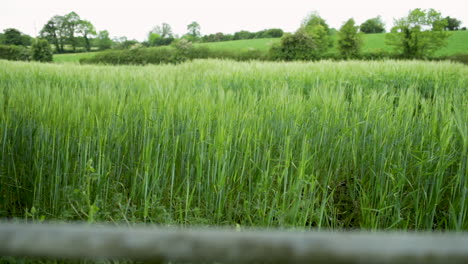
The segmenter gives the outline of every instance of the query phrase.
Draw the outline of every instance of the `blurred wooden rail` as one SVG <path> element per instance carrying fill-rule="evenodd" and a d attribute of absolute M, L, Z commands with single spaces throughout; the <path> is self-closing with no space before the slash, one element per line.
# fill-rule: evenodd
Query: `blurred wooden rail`
<path fill-rule="evenodd" d="M 297 263 L 468 263 L 468 233 L 395 233 L 380 232 L 376 233 L 362 232 L 325 232 L 243 231 L 239 232 L 220 229 L 171 229 L 159 227 L 144 227 L 124 228 L 109 226 L 100 226 L 80 224 L 28 224 L 0 223 L 0 256 L 12 256 L 81 259 L 100 259 L 104 258 L 158 261 L 171 261 L 248 263 L 256 262 Z"/>

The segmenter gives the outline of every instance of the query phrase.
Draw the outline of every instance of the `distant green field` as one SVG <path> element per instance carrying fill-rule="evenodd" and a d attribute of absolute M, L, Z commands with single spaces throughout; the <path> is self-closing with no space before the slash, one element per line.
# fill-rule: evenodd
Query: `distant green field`
<path fill-rule="evenodd" d="M 241 40 L 221 42 L 206 43 L 198 44 L 200 45 L 215 49 L 238 50 L 256 49 L 266 51 L 275 43 L 279 42 L 279 38 L 271 38 L 267 39 L 263 39 Z M 468 31 L 454 31 L 448 40 L 448 45 L 437 52 L 435 56 L 441 56 L 459 54 L 463 53 L 468 54 Z M 391 51 L 391 47 L 385 44 L 385 32 L 380 34 L 365 34 L 363 37 L 363 52 L 371 52 L 379 50 Z M 332 51 L 332 52 L 336 52 L 336 44 Z"/>
<path fill-rule="evenodd" d="M 457 54 L 468 54 L 468 31 L 456 31 L 451 33 L 453 34 L 449 37 L 447 46 L 444 47 L 435 53 L 436 56 L 445 56 Z M 391 47 L 385 44 L 385 34 L 384 33 L 380 34 L 368 34 L 364 35 L 364 39 L 363 52 L 369 52 L 380 50 L 391 51 L 392 49 Z"/>
<path fill-rule="evenodd" d="M 276 43 L 281 39 L 277 38 L 267 38 L 263 39 L 257 39 L 239 40 L 219 42 L 215 42 L 196 44 L 199 46 L 204 46 L 212 49 L 233 50 L 238 50 L 245 51 L 251 49 L 266 51 L 275 43 Z"/>
<path fill-rule="evenodd" d="M 204 46 L 213 49 L 237 51 L 235 50 L 244 51 L 252 49 L 263 51 L 268 51 L 273 44 L 279 42 L 280 38 L 268 38 L 266 39 L 258 39 L 240 40 L 220 42 L 202 43 L 195 45 Z M 454 31 L 448 40 L 448 45 L 434 54 L 437 56 L 445 56 L 457 54 L 468 54 L 468 31 Z M 374 52 L 378 50 L 391 51 L 391 47 L 385 44 L 385 33 L 380 34 L 365 34 L 363 40 L 363 52 Z M 81 58 L 90 57 L 94 54 L 92 52 L 88 53 L 75 53 L 54 55 L 54 62 L 78 62 Z M 336 45 L 330 52 L 337 52 Z"/>
<path fill-rule="evenodd" d="M 54 62 L 63 63 L 67 63 L 80 62 L 78 61 L 82 58 L 85 58 L 93 56 L 96 53 L 92 52 L 88 52 L 84 53 L 74 53 L 60 54 L 56 54 L 53 56 L 53 60 Z"/>

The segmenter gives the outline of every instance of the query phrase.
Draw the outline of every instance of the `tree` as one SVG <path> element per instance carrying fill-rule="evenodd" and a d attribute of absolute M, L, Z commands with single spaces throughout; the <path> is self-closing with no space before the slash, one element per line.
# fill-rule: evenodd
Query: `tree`
<path fill-rule="evenodd" d="M 394 47 L 403 57 L 410 58 L 424 58 L 430 56 L 438 49 L 445 45 L 449 34 L 449 33 L 443 30 L 447 25 L 447 21 L 441 17 L 441 14 L 433 9 L 425 10 L 419 8 L 410 11 L 407 17 L 400 18 L 394 22 L 395 24 L 391 31 L 391 33 L 386 35 L 386 43 Z"/>
<path fill-rule="evenodd" d="M 452 17 L 448 16 L 445 18 L 447 21 L 447 26 L 443 29 L 447 30 L 452 31 L 458 30 L 460 29 L 461 21 L 455 18 L 450 18 Z"/>
<path fill-rule="evenodd" d="M 202 37 L 202 41 L 205 42 L 215 42 L 224 41 L 228 41 L 233 39 L 233 35 L 227 34 L 226 35 L 221 32 L 218 32 L 218 33 L 206 35 Z"/>
<path fill-rule="evenodd" d="M 54 44 L 56 48 L 56 51 L 60 53 L 65 51 L 64 50 L 64 45 L 66 36 L 66 32 L 64 24 L 65 20 L 64 16 L 61 16 L 57 15 L 53 17 L 43 26 L 43 27 L 40 32 L 40 36 L 45 39 Z"/>
<path fill-rule="evenodd" d="M 51 62 L 52 60 L 52 51 L 49 44 L 47 40 L 43 39 L 37 39 L 33 41 L 32 46 L 32 60 L 43 62 Z"/>
<path fill-rule="evenodd" d="M 173 33 L 170 25 L 166 23 L 162 23 L 162 25 L 160 26 L 156 26 L 149 32 L 151 33 L 155 33 L 161 36 L 161 38 L 171 38 L 173 37 Z"/>
<path fill-rule="evenodd" d="M 66 34 L 68 42 L 72 45 L 73 51 L 76 51 L 77 42 L 75 36 L 79 24 L 81 20 L 78 14 L 72 11 L 64 16 L 64 24 L 63 24 Z"/>
<path fill-rule="evenodd" d="M 385 25 L 380 16 L 377 16 L 377 17 L 366 20 L 365 22 L 361 24 L 360 29 L 361 32 L 366 33 L 384 33 L 385 31 Z"/>
<path fill-rule="evenodd" d="M 133 47 L 138 44 L 138 41 L 136 40 L 128 40 L 128 38 L 124 36 L 122 37 L 117 37 L 113 39 L 114 49 L 129 49 Z"/>
<path fill-rule="evenodd" d="M 319 25 L 322 26 L 327 33 L 327 34 L 330 33 L 330 29 L 328 25 L 324 19 L 319 16 L 318 12 L 312 12 L 303 20 L 302 25 L 302 26 L 306 28 L 307 31 L 312 28 Z"/>
<path fill-rule="evenodd" d="M 303 30 L 313 38 L 316 46 L 316 50 L 321 53 L 325 53 L 327 50 L 333 46 L 332 31 L 324 19 L 320 17 L 317 12 L 313 12 L 306 17 L 303 22 L 302 25 Z"/>
<path fill-rule="evenodd" d="M 280 38 L 282 37 L 284 33 L 282 29 L 272 28 L 273 29 L 268 29 L 259 34 L 257 32 L 257 37 L 260 38 Z"/>
<path fill-rule="evenodd" d="M 109 32 L 106 30 L 102 30 L 104 31 L 99 31 L 96 42 L 99 50 L 103 50 L 110 49 L 112 45 L 112 41 L 109 36 Z"/>
<path fill-rule="evenodd" d="M 333 45 L 333 41 L 329 33 L 327 33 L 326 27 L 325 27 L 321 25 L 317 25 L 312 27 L 305 31 L 313 38 L 316 45 L 316 49 L 319 53 L 323 54 L 324 53 Z"/>
<path fill-rule="evenodd" d="M 89 52 L 91 49 L 91 43 L 89 39 L 90 36 L 94 36 L 96 35 L 96 31 L 94 27 L 90 21 L 84 20 L 80 20 L 77 25 L 77 33 L 79 33 L 83 36 L 85 43 L 85 49 Z"/>
<path fill-rule="evenodd" d="M 157 46 L 160 41 L 161 37 L 159 34 L 150 32 L 148 38 L 148 42 L 150 46 Z"/>
<path fill-rule="evenodd" d="M 359 55 L 362 43 L 362 36 L 358 33 L 359 27 L 355 25 L 355 21 L 351 18 L 341 27 L 338 33 L 338 49 L 340 53 L 343 57 L 348 59 L 351 58 L 356 57 Z"/>
<path fill-rule="evenodd" d="M 293 34 L 285 34 L 281 39 L 280 43 L 271 47 L 270 51 L 270 55 L 273 59 L 289 61 L 294 60 L 311 60 L 318 59 L 319 55 L 317 51 L 317 46 L 314 39 L 311 35 L 306 32 L 304 28 L 301 28 Z"/>
<path fill-rule="evenodd" d="M 188 35 L 192 36 L 194 38 L 199 38 L 201 36 L 200 29 L 200 25 L 196 22 L 195 21 L 187 25 Z"/>
<path fill-rule="evenodd" d="M 4 40 L 3 41 L 5 45 L 19 45 L 17 46 L 23 45 L 22 35 L 20 31 L 16 29 L 12 28 L 9 28 L 4 30 L 4 37 L 3 35 Z"/>

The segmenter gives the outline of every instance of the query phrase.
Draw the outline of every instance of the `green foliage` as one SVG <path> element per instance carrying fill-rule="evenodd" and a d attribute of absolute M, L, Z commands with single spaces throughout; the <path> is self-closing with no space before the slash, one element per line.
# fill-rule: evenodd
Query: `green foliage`
<path fill-rule="evenodd" d="M 243 30 L 242 31 L 236 32 L 235 32 L 233 36 L 233 40 L 251 39 L 255 38 L 255 33 Z"/>
<path fill-rule="evenodd" d="M 462 22 L 459 20 L 455 18 L 452 18 L 449 16 L 446 17 L 447 24 L 444 29 L 447 30 L 452 31 L 459 30 Z"/>
<path fill-rule="evenodd" d="M 208 53 L 212 54 L 217 53 L 216 57 L 223 58 L 231 58 L 235 60 L 249 60 L 256 59 L 267 60 L 272 59 L 267 56 L 268 52 L 272 46 L 280 43 L 281 39 L 273 38 L 268 39 L 255 39 L 219 42 L 203 43 L 194 43 L 194 47 L 201 48 L 196 50 L 204 56 L 195 56 L 192 58 L 208 58 Z M 391 47 L 385 44 L 385 34 L 362 34 L 363 41 L 361 54 L 358 59 L 372 60 L 396 58 L 402 58 L 393 52 Z M 466 44 L 468 41 L 468 31 L 454 31 L 448 39 L 448 45 L 435 53 L 431 58 L 444 57 L 459 54 L 468 53 L 468 48 Z M 96 53 L 81 53 L 79 54 L 72 54 L 54 55 L 54 61 L 65 62 L 79 62 L 80 57 L 90 57 Z M 343 59 L 338 54 L 338 49 L 333 49 L 325 54 L 320 55 L 320 59 L 329 59 L 336 60 Z M 207 52 L 203 51 L 202 47 L 206 47 Z"/>
<path fill-rule="evenodd" d="M 280 38 L 283 36 L 284 32 L 282 29 L 272 28 L 273 29 L 268 29 L 257 32 L 255 38 Z"/>
<path fill-rule="evenodd" d="M 159 34 L 150 32 L 148 36 L 148 42 L 150 46 L 157 46 L 161 38 L 161 36 Z"/>
<path fill-rule="evenodd" d="M 303 29 L 299 29 L 296 33 L 292 34 L 287 34 L 282 37 L 280 44 L 274 45 L 270 50 L 270 57 L 275 60 L 283 60 L 287 61 L 296 60 L 313 60 L 318 59 L 320 55 L 318 47 L 314 38 L 307 32 Z"/>
<path fill-rule="evenodd" d="M 305 28 L 305 32 L 311 36 L 314 41 L 316 46 L 316 50 L 319 54 L 323 54 L 327 52 L 333 45 L 333 40 L 329 34 L 328 32 L 327 34 L 326 28 L 321 25 L 316 25 L 318 26 L 308 27 Z"/>
<path fill-rule="evenodd" d="M 3 35 L 2 33 L 2 38 L 0 44 L 6 45 L 10 45 L 27 46 L 31 45 L 32 38 L 30 36 L 23 34 L 18 30 L 13 28 L 7 28 L 9 29 L 5 29 Z"/>
<path fill-rule="evenodd" d="M 174 63 L 178 63 L 186 61 L 189 57 L 190 55 L 190 51 L 193 49 L 192 42 L 189 41 L 185 39 L 181 39 L 175 41 L 171 44 L 176 50 L 173 60 Z"/>
<path fill-rule="evenodd" d="M 69 44 L 71 44 L 72 48 L 74 52 L 76 51 L 77 43 L 76 37 L 75 36 L 78 32 L 78 27 L 81 22 L 81 20 L 80 16 L 76 13 L 72 11 L 64 16 L 63 19 L 64 17 L 63 25 L 67 40 Z"/>
<path fill-rule="evenodd" d="M 397 52 L 401 54 L 402 57 L 409 58 L 426 58 L 432 55 L 436 51 L 447 44 L 447 39 L 450 34 L 443 30 L 447 26 L 447 21 L 441 17 L 440 13 L 432 9 L 427 10 L 419 9 L 415 9 L 410 11 L 408 16 L 395 21 L 395 24 L 391 31 L 391 33 L 386 35 L 387 44 L 393 46 Z"/>
<path fill-rule="evenodd" d="M 251 32 L 243 30 L 238 32 L 235 32 L 234 35 L 219 33 L 214 34 L 206 35 L 201 38 L 202 42 L 216 42 L 236 40 L 258 39 L 267 38 L 279 38 L 283 36 L 284 32 L 280 29 L 273 28 L 271 29 L 267 29 L 256 32 Z"/>
<path fill-rule="evenodd" d="M 128 49 L 137 48 L 140 46 L 138 41 L 136 40 L 128 40 L 127 37 L 117 37 L 119 38 L 114 38 L 112 48 L 115 49 Z"/>
<path fill-rule="evenodd" d="M 265 52 L 254 50 L 239 51 L 212 49 L 202 46 L 193 46 L 191 42 L 184 39 L 175 41 L 170 47 L 141 48 L 126 50 L 114 50 L 97 53 L 80 59 L 80 63 L 95 64 L 165 64 L 171 63 L 175 64 L 189 60 L 196 59 L 206 59 L 211 58 L 224 59 L 228 59 L 240 61 L 259 60 L 267 60 Z"/>
<path fill-rule="evenodd" d="M 325 20 L 318 15 L 318 13 L 314 12 L 309 15 L 303 22 L 301 31 L 303 30 L 313 38 L 316 47 L 315 50 L 320 54 L 325 54 L 333 45 L 332 32 Z"/>
<path fill-rule="evenodd" d="M 361 24 L 360 29 L 361 32 L 366 33 L 384 33 L 385 31 L 385 25 L 380 16 L 377 16 L 377 17 L 366 20 L 365 22 Z"/>
<path fill-rule="evenodd" d="M 30 51 L 26 48 L 21 46 L 11 45 L 0 45 L 0 59 L 10 60 L 14 60 L 27 61 L 30 59 Z"/>
<path fill-rule="evenodd" d="M 156 48 L 143 48 L 131 49 L 113 50 L 109 50 L 97 53 L 91 57 L 85 58 L 80 59 L 80 63 L 95 64 L 109 64 L 113 65 L 128 64 L 160 64 L 175 63 L 174 59 L 176 56 L 176 49 L 168 47 L 160 47 Z"/>
<path fill-rule="evenodd" d="M 154 27 L 148 34 L 148 42 L 149 46 L 166 46 L 171 44 L 175 39 L 173 35 L 172 30 L 169 24 L 165 23 L 161 23 L 163 25 Z"/>
<path fill-rule="evenodd" d="M 89 21 L 85 20 L 79 20 L 77 26 L 76 31 L 81 34 L 84 39 L 86 52 L 87 51 L 91 51 L 91 42 L 89 38 L 94 36 L 96 35 L 96 31 L 93 24 Z"/>
<path fill-rule="evenodd" d="M 357 58 L 360 53 L 362 45 L 362 36 L 358 33 L 359 27 L 355 25 L 355 21 L 351 18 L 341 27 L 338 33 L 338 49 L 342 57 L 347 59 L 352 58 Z"/>
<path fill-rule="evenodd" d="M 462 63 L 466 65 L 468 65 L 468 54 L 456 54 L 446 57 L 446 59 L 453 61 Z"/>
<path fill-rule="evenodd" d="M 92 45 L 97 41 L 92 41 L 92 37 L 96 37 L 96 30 L 94 26 L 90 21 L 81 19 L 79 15 L 73 11 L 63 16 L 57 15 L 51 18 L 43 27 L 40 32 L 40 37 L 47 40 L 55 46 L 55 52 L 60 53 L 66 52 L 65 47 L 67 45 L 71 45 L 73 53 L 77 51 L 77 47 L 84 47 L 84 50 L 91 51 Z M 101 43 L 100 49 L 109 47 L 109 43 Z"/>
<path fill-rule="evenodd" d="M 214 42 L 229 41 L 233 40 L 233 35 L 226 34 L 226 35 L 221 32 L 218 32 L 218 33 L 206 35 L 202 37 L 202 41 L 205 42 Z"/>
<path fill-rule="evenodd" d="M 323 30 L 328 34 L 332 33 L 328 25 L 324 19 L 317 13 L 319 12 L 312 12 L 303 20 L 302 25 L 306 30 L 308 32 L 310 32 L 314 27 L 319 26 L 323 27 Z"/>
<path fill-rule="evenodd" d="M 189 35 L 194 39 L 196 39 L 200 37 L 201 36 L 200 29 L 200 25 L 196 22 L 195 21 L 187 25 L 188 35 Z"/>
<path fill-rule="evenodd" d="M 64 46 L 66 38 L 66 33 L 64 24 L 65 20 L 64 16 L 60 16 L 56 15 L 56 16 L 52 17 L 43 27 L 40 32 L 40 36 L 45 39 L 54 44 L 56 48 L 55 47 L 56 52 L 60 53 L 64 52 Z"/>
<path fill-rule="evenodd" d="M 45 62 L 51 62 L 53 58 L 53 53 L 47 40 L 43 39 L 37 39 L 32 43 L 31 56 L 32 60 L 36 61 Z"/>
<path fill-rule="evenodd" d="M 102 51 L 103 50 L 109 49 L 111 48 L 113 43 L 109 36 L 109 32 L 106 30 L 102 30 L 104 31 L 99 31 L 98 35 L 96 40 L 98 49 Z"/>
<path fill-rule="evenodd" d="M 173 34 L 172 29 L 170 25 L 166 23 L 162 23 L 161 26 L 155 26 L 149 33 L 149 34 L 154 33 L 158 35 L 162 38 L 173 38 Z"/>

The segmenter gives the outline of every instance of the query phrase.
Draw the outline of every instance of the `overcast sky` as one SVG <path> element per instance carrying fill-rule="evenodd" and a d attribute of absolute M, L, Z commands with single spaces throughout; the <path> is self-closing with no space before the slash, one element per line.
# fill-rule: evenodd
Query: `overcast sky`
<path fill-rule="evenodd" d="M 451 16 L 463 21 L 463 26 L 468 26 L 468 0 L 388 0 L 384 1 L 376 0 L 355 0 L 351 1 L 325 0 L 285 0 L 281 1 L 269 0 L 232 0 L 228 1 L 220 0 L 128 0 L 124 1 L 112 0 L 1 0 L 0 7 L 0 31 L 12 27 L 32 36 L 36 36 L 44 24 L 54 15 L 62 15 L 74 11 L 79 14 L 81 18 L 91 21 L 95 26 L 97 30 L 108 30 L 111 36 L 125 36 L 130 39 L 145 40 L 148 32 L 156 25 L 166 22 L 172 26 L 174 33 L 181 35 L 186 33 L 186 26 L 193 21 L 197 21 L 201 26 L 202 35 L 219 32 L 232 33 L 241 30 L 257 31 L 267 28 L 280 28 L 289 32 L 295 31 L 309 12 L 316 11 L 324 18 L 331 27 L 338 28 L 349 18 L 353 17 L 359 24 L 369 18 L 381 15 L 388 29 L 392 26 L 393 19 L 405 16 L 411 8 L 433 8 L 441 12 L 443 16 Z"/>

